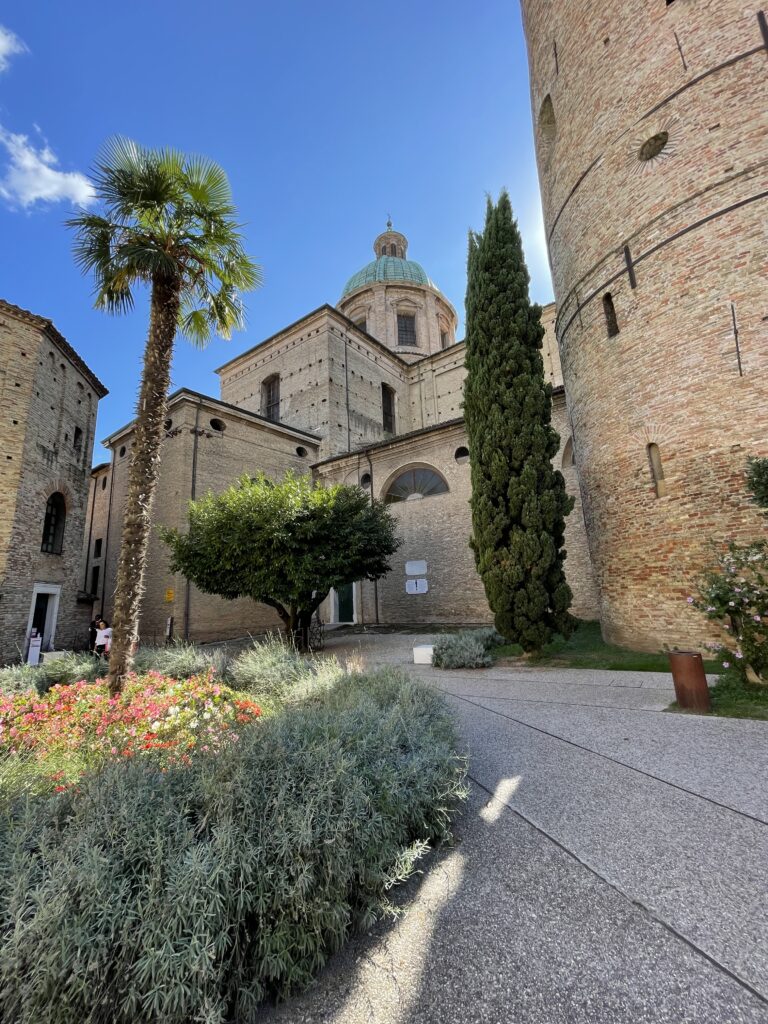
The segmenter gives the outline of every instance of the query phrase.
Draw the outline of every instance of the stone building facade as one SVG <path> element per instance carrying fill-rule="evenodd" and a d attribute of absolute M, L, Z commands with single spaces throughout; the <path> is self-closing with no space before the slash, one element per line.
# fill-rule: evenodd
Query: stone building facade
<path fill-rule="evenodd" d="M 3 443 L 0 458 L 0 664 L 24 659 L 33 628 L 42 638 L 42 650 L 87 645 L 91 605 L 83 563 L 83 545 L 97 406 L 107 391 L 50 321 L 0 299 L 0 411 Z"/>
<path fill-rule="evenodd" d="M 464 342 L 456 342 L 457 312 L 417 263 L 407 258 L 408 239 L 390 226 L 374 242 L 374 260 L 350 278 L 336 307 L 325 305 L 219 367 L 220 400 L 182 390 L 171 398 L 154 516 L 158 524 L 184 527 L 188 498 L 225 489 L 242 474 L 261 470 L 276 478 L 289 469 L 312 472 L 321 481 L 358 483 L 380 499 L 398 490 L 393 507 L 404 543 L 394 560 L 392 573 L 377 584 L 357 584 L 329 597 L 321 612 L 325 622 L 489 622 L 491 616 L 469 547 L 470 524 L 467 440 L 461 417 L 464 370 Z M 174 635 L 204 640 L 238 636 L 279 625 L 272 609 L 203 595 L 169 572 L 167 552 L 155 532 L 151 543 L 140 634 L 147 640 L 163 640 L 172 618 Z M 94 469 L 88 573 L 98 567 L 99 605 L 110 618 L 132 429 L 130 424 L 107 439 L 112 462 Z M 578 490 L 554 329 L 555 311 L 551 305 L 543 311 L 545 371 L 554 388 L 553 421 L 562 438 L 561 451 L 556 460 L 578 500 Z M 576 595 L 575 612 L 594 619 L 598 608 L 580 505 L 569 518 L 567 533 L 569 579 Z"/>
<path fill-rule="evenodd" d="M 578 472 L 604 636 L 618 643 L 648 648 L 706 639 L 706 623 L 686 606 L 686 598 L 703 565 L 711 559 L 710 542 L 758 536 L 764 527 L 744 488 L 746 456 L 768 455 L 768 116 L 764 102 L 768 47 L 768 22 L 763 4 L 732 0 L 635 0 L 596 5 L 590 0 L 521 0 L 529 52 L 533 114 L 545 223 L 558 311 L 556 327 Z"/>

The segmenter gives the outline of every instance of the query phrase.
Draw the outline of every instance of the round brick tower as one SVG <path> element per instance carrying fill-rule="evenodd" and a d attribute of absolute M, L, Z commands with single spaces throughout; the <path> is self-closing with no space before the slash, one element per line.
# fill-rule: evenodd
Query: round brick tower
<path fill-rule="evenodd" d="M 768 20 L 768 0 L 626 0 L 602 4 L 589 0 L 521 0 L 529 52 L 534 127 L 545 222 L 558 311 L 557 331 L 591 553 L 599 585 L 604 636 L 614 642 L 647 648 L 706 640 L 707 622 L 685 604 L 697 576 L 711 557 L 710 542 L 758 537 L 766 528 L 745 491 L 744 470 L 748 454 L 768 455 Z"/>

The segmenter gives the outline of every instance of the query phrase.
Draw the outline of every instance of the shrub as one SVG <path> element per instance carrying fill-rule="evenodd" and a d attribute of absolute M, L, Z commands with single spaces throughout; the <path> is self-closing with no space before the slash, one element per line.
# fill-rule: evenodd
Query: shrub
<path fill-rule="evenodd" d="M 181 679 L 204 674 L 211 669 L 219 678 L 225 678 L 229 659 L 225 648 L 201 648 L 183 640 L 179 640 L 167 645 L 139 647 L 134 659 L 134 668 L 137 673 L 156 671 L 165 676 Z"/>
<path fill-rule="evenodd" d="M 472 631 L 470 635 L 479 641 L 487 651 L 494 647 L 504 645 L 508 642 L 494 627 L 482 627 Z"/>
<path fill-rule="evenodd" d="M 38 675 L 38 668 L 25 664 L 17 664 L 0 669 L 0 692 L 8 694 L 26 692 L 35 688 L 35 680 Z"/>
<path fill-rule="evenodd" d="M 702 611 L 711 619 L 720 623 L 724 632 L 724 642 L 711 646 L 722 654 L 724 669 L 736 664 L 745 675 L 750 667 L 756 677 L 768 682 L 768 541 L 758 541 L 748 545 L 729 544 L 727 551 L 718 555 L 715 565 L 705 572 L 700 582 L 698 596 L 688 598 L 689 602 Z"/>
<path fill-rule="evenodd" d="M 753 496 L 754 502 L 768 514 L 768 458 L 750 457 L 747 462 L 747 485 Z"/>
<path fill-rule="evenodd" d="M 257 642 L 237 656 L 229 666 L 229 675 L 237 689 L 249 693 L 267 709 L 272 710 L 303 700 L 312 694 L 335 684 L 345 672 L 336 659 L 330 658 L 315 661 L 303 658 L 292 645 L 277 637 L 272 637 L 263 642 Z"/>
<path fill-rule="evenodd" d="M 464 793 L 464 764 L 456 754 L 453 726 L 440 696 L 390 670 L 371 676 L 351 677 L 307 706 L 292 708 L 244 732 L 240 743 L 161 773 L 151 761 L 118 762 L 57 796 L 20 801 L 11 815 L 0 818 L 0 1017 L 8 1024 L 177 1024 L 257 1021 L 260 1001 L 306 984 L 354 928 L 365 927 L 387 908 L 387 890 L 408 874 L 429 843 L 449 837 L 451 812 Z"/>
<path fill-rule="evenodd" d="M 107 667 L 105 662 L 89 654 L 79 654 L 69 653 L 64 656 L 49 660 L 45 660 L 38 666 L 19 664 L 0 670 L 0 693 L 22 693 L 33 688 L 40 694 L 47 692 L 52 686 L 84 680 L 91 682 L 106 675 Z"/>
<path fill-rule="evenodd" d="M 492 660 L 485 644 L 486 636 L 478 637 L 474 631 L 463 631 L 455 634 L 447 634 L 440 636 L 434 644 L 433 655 L 433 666 L 448 669 L 468 668 L 473 669 L 491 666 Z"/>

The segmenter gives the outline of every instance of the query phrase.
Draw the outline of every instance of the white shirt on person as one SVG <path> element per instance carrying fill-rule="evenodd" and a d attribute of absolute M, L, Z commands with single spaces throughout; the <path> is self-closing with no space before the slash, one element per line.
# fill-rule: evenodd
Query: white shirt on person
<path fill-rule="evenodd" d="M 97 629 L 95 644 L 95 646 L 104 646 L 108 647 L 111 645 L 112 633 L 111 627 L 106 627 L 103 629 Z"/>

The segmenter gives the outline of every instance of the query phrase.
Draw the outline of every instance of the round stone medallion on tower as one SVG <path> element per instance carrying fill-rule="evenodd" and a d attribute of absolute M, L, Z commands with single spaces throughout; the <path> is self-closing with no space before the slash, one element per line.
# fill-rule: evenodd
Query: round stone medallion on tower
<path fill-rule="evenodd" d="M 455 335 L 458 319 L 455 309 L 430 279 L 420 264 L 407 258 L 408 239 L 400 232 L 394 230 L 389 220 L 386 230 L 375 238 L 373 247 L 376 258 L 352 276 L 345 286 L 337 308 L 361 328 L 410 362 L 446 348 L 455 343 Z"/>
<path fill-rule="evenodd" d="M 601 597 L 601 619 L 606 640 L 654 650 L 666 645 L 701 645 L 710 638 L 708 621 L 686 603 L 716 544 L 759 537 L 765 526 L 745 489 L 746 457 L 768 455 L 768 117 L 764 101 L 768 23 L 760 5 L 731 0 L 633 0 L 598 5 L 590 0 L 522 0 L 530 68 L 533 116 L 545 223 L 558 311 L 556 326 L 591 554 Z"/>

